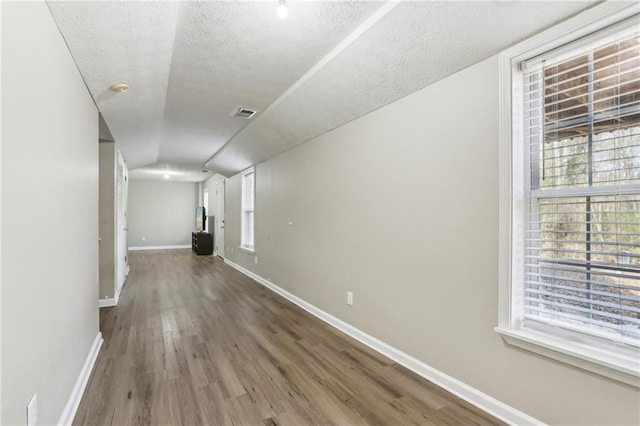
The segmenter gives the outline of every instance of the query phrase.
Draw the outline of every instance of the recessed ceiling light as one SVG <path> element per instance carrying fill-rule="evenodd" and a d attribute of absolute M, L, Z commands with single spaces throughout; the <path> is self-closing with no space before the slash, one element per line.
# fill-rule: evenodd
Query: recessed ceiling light
<path fill-rule="evenodd" d="M 167 180 L 171 177 L 170 176 L 169 174 L 164 174 L 164 179 Z"/>
<path fill-rule="evenodd" d="M 129 85 L 128 84 L 124 82 L 119 82 L 121 83 L 116 83 L 111 86 L 110 89 L 112 91 L 120 93 L 125 92 L 129 89 Z"/>
<path fill-rule="evenodd" d="M 286 19 L 289 13 L 288 8 L 286 4 L 286 0 L 279 0 L 279 5 L 277 9 L 277 16 L 281 19 Z"/>

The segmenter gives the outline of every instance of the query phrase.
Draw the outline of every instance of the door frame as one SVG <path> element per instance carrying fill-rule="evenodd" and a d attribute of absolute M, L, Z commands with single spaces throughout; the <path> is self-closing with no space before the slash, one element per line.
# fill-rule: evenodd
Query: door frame
<path fill-rule="evenodd" d="M 209 222 L 208 217 L 212 214 L 209 210 L 209 191 L 206 187 L 203 191 L 203 200 L 202 204 L 205 209 L 205 221 L 204 232 L 211 232 L 211 226 Z"/>
<path fill-rule="evenodd" d="M 120 151 L 117 151 L 116 164 L 116 181 L 120 179 L 120 189 L 116 183 L 115 205 L 116 219 L 115 258 L 116 274 L 114 294 L 114 298 L 117 298 L 125 283 L 129 271 L 128 264 L 127 222 L 128 172 L 125 161 Z"/>
<path fill-rule="evenodd" d="M 216 208 L 214 236 L 214 255 L 224 258 L 225 256 L 225 204 L 225 181 L 223 180 L 216 183 Z"/>

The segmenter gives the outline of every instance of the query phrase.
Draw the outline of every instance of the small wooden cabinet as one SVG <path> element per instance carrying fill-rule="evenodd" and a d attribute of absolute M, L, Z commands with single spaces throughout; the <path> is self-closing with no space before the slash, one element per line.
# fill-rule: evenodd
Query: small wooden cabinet
<path fill-rule="evenodd" d="M 192 232 L 192 250 L 198 255 L 213 255 L 213 236 L 211 233 L 203 232 Z"/>

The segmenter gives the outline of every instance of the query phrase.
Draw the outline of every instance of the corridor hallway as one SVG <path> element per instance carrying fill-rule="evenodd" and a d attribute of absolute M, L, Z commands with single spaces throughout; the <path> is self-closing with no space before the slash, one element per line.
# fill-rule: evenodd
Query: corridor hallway
<path fill-rule="evenodd" d="M 184 425 L 214 424 L 229 425 L 323 425 L 492 424 L 498 421 L 331 327 L 227 265 L 219 258 L 195 255 L 189 250 L 130 252 L 131 271 L 117 307 L 100 309 L 104 343 L 75 420 L 76 425 L 100 424 L 123 425 L 161 424 Z"/>

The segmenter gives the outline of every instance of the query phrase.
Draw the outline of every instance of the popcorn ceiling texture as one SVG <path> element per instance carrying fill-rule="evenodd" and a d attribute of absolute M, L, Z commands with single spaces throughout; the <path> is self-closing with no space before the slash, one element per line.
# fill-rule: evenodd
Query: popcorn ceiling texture
<path fill-rule="evenodd" d="M 173 169 L 186 180 L 201 180 L 207 176 L 199 172 L 203 166 L 229 176 L 431 84 L 496 53 L 530 35 L 589 6 L 593 2 L 402 2 L 274 106 L 268 107 L 331 50 L 383 5 L 377 2 L 289 2 L 290 17 L 282 21 L 275 16 L 275 2 L 204 2 L 164 3 L 114 2 L 50 3 L 50 8 L 114 137 L 131 169 L 147 166 L 139 171 L 153 177 L 155 170 Z M 250 121 L 230 116 L 233 109 L 242 106 L 259 110 L 257 117 Z M 129 81 L 130 91 L 117 96 L 106 89 L 117 81 Z"/>
<path fill-rule="evenodd" d="M 165 114 L 165 133 L 160 150 L 160 160 L 201 165 L 250 121 L 230 116 L 234 109 L 242 106 L 261 111 L 266 108 L 361 21 L 380 5 L 375 3 L 341 3 L 321 2 L 303 3 L 289 2 L 293 19 L 281 20 L 276 17 L 274 2 L 247 3 L 243 2 L 215 2 L 211 3 L 191 3 L 182 5 L 178 21 Z"/>
<path fill-rule="evenodd" d="M 68 45 L 82 75 L 115 140 L 131 168 L 157 161 L 159 143 L 162 133 L 163 119 L 178 11 L 178 3 L 152 2 L 49 2 L 49 8 Z M 109 90 L 110 85 L 122 81 L 128 82 L 130 87 L 128 92 L 116 94 Z"/>
<path fill-rule="evenodd" d="M 409 2 L 400 4 L 276 107 L 257 118 L 207 165 L 228 175 L 270 158 L 274 155 L 340 126 L 345 123 L 434 83 L 456 72 L 491 56 L 562 17 L 584 8 L 586 3 L 512 3 L 507 7 L 485 2 Z M 451 93 L 459 98 L 464 103 L 464 93 Z M 235 158 L 244 158 L 245 163 L 239 163 Z"/>

